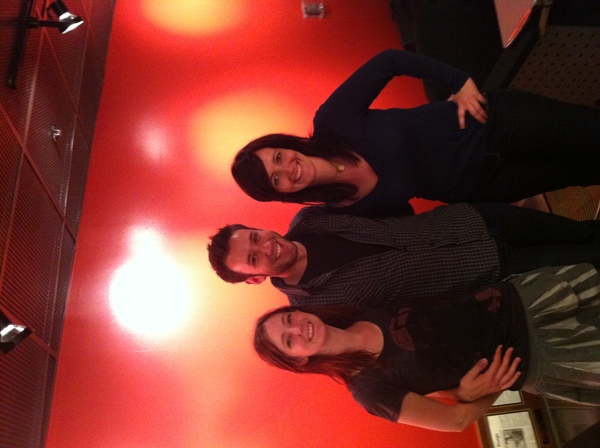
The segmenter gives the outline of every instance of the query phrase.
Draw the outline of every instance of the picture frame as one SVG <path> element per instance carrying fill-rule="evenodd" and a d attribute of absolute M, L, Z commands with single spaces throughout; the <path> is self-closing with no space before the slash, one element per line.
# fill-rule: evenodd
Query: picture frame
<path fill-rule="evenodd" d="M 520 410 L 486 415 L 484 419 L 484 424 L 488 439 L 486 446 L 498 448 L 543 448 L 540 440 L 540 436 L 533 416 L 531 410 Z"/>
<path fill-rule="evenodd" d="M 506 406 L 510 406 L 523 403 L 523 397 L 520 391 L 505 390 L 492 405 L 493 407 Z"/>

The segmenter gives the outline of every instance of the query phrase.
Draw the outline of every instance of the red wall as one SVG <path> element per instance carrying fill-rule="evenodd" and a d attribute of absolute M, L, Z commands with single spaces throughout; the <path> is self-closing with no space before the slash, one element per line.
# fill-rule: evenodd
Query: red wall
<path fill-rule="evenodd" d="M 459 434 L 441 434 L 394 424 L 372 417 L 355 404 L 343 387 L 326 378 L 294 375 L 268 367 L 254 355 L 250 343 L 254 319 L 268 309 L 287 303 L 285 297 L 270 286 L 226 285 L 208 267 L 205 248 L 208 236 L 225 223 L 241 222 L 284 232 L 297 207 L 289 205 L 255 203 L 240 192 L 229 176 L 228 165 L 237 149 L 254 136 L 277 131 L 305 134 L 310 131 L 312 115 L 329 93 L 366 59 L 383 49 L 400 46 L 399 33 L 391 19 L 389 0 L 326 0 L 328 17 L 322 20 L 301 18 L 300 0 L 170 0 L 126 0 L 117 2 L 103 94 L 92 155 L 71 290 L 68 303 L 47 447 L 238 447 L 409 446 L 480 447 L 475 429 Z M 409 79 L 395 80 L 378 100 L 378 107 L 412 107 L 425 101 L 419 81 Z"/>

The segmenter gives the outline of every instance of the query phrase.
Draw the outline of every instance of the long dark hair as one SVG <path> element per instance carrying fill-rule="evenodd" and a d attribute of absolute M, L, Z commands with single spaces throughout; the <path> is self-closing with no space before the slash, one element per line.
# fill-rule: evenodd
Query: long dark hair
<path fill-rule="evenodd" d="M 281 193 L 274 189 L 262 162 L 254 152 L 264 148 L 290 149 L 301 153 L 306 156 L 319 157 L 328 160 L 339 159 L 351 164 L 358 164 L 359 158 L 343 145 L 332 140 L 308 138 L 284 134 L 269 134 L 252 141 L 238 152 L 231 167 L 232 176 L 236 182 L 245 193 L 254 199 L 263 202 L 275 201 L 305 204 L 327 203 L 333 203 L 350 198 L 356 194 L 357 187 L 348 183 L 336 183 L 325 185 L 307 187 L 299 191 L 290 193 Z"/>
<path fill-rule="evenodd" d="M 297 310 L 315 315 L 321 319 L 325 324 L 339 328 L 346 329 L 359 320 L 363 309 L 359 307 L 320 306 L 310 307 L 297 307 L 287 306 L 275 309 L 266 313 L 257 320 L 254 336 L 254 347 L 260 358 L 269 364 L 282 369 L 297 373 L 317 373 L 329 376 L 336 381 L 347 383 L 352 376 L 369 366 L 377 364 L 377 360 L 370 352 L 363 350 L 350 351 L 335 355 L 312 355 L 305 364 L 300 364 L 296 358 L 285 355 L 272 343 L 268 340 L 263 324 L 273 315 Z"/>

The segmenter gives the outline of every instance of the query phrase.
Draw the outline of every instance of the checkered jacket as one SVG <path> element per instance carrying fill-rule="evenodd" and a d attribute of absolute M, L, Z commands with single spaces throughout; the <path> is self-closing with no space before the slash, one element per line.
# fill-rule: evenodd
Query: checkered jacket
<path fill-rule="evenodd" d="M 287 286 L 281 278 L 271 278 L 273 285 L 287 295 L 291 305 L 348 305 L 383 306 L 389 304 L 404 304 L 414 300 L 459 297 L 481 286 L 499 279 L 500 261 L 496 244 L 488 232 L 483 217 L 467 203 L 438 207 L 430 212 L 409 216 L 379 219 L 371 219 L 347 215 L 330 214 L 321 206 L 304 207 L 293 219 L 285 238 L 293 241 L 298 235 L 313 234 L 333 234 L 355 242 L 383 245 L 395 249 L 356 260 L 317 277 L 305 284 Z M 308 254 L 308 263 L 314 254 Z"/>

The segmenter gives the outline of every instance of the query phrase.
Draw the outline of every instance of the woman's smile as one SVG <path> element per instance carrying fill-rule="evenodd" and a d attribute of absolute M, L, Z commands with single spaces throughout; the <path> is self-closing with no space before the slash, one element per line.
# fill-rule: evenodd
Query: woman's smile
<path fill-rule="evenodd" d="M 307 337 L 309 341 L 312 341 L 314 333 L 313 325 L 312 322 L 309 321 L 307 324 L 307 329 L 308 329 L 307 333 Z"/>
<path fill-rule="evenodd" d="M 299 161 L 296 162 L 296 167 L 294 179 L 294 182 L 298 182 L 300 179 L 302 175 L 302 167 Z"/>

